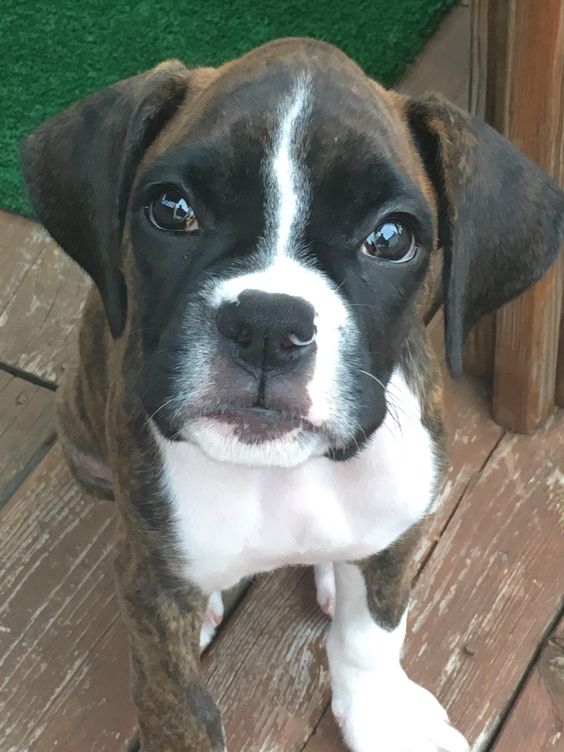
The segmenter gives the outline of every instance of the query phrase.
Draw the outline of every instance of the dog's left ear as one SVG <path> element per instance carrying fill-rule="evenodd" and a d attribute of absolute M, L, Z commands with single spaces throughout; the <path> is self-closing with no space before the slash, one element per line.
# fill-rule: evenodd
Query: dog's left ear
<path fill-rule="evenodd" d="M 476 117 L 470 116 L 437 95 L 418 101 L 410 100 L 407 105 L 408 121 L 418 149 L 437 194 L 439 207 L 439 241 L 444 251 L 444 296 L 447 362 L 453 375 L 461 374 L 464 338 L 472 326 L 482 317 L 521 293 L 538 280 L 555 259 L 564 240 L 564 194 L 554 181 L 495 130 Z"/>
<path fill-rule="evenodd" d="M 178 108 L 189 88 L 190 73 L 179 61 L 168 61 L 147 72 L 119 82 L 89 96 L 47 121 L 22 142 L 22 167 L 32 205 L 42 223 L 57 242 L 91 277 L 99 289 L 113 337 L 119 337 L 125 327 L 127 296 L 124 277 L 120 267 L 121 240 L 128 199 L 136 168 L 146 149 Z"/>

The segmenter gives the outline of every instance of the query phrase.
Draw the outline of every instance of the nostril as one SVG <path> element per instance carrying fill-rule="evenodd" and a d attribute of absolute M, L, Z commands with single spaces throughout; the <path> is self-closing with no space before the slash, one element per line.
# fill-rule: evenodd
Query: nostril
<path fill-rule="evenodd" d="M 316 334 L 316 330 L 314 329 L 313 333 L 309 336 L 294 331 L 290 331 L 284 334 L 280 341 L 280 347 L 284 350 L 294 350 L 298 348 L 303 348 L 312 344 L 315 340 Z"/>
<path fill-rule="evenodd" d="M 242 347 L 248 347 L 253 342 L 253 330 L 247 318 L 242 316 L 237 305 L 230 304 L 221 307 L 218 311 L 216 317 L 216 322 L 219 332 L 226 338 L 236 343 Z"/>
<path fill-rule="evenodd" d="M 239 331 L 236 337 L 238 344 L 243 347 L 247 347 L 251 344 L 252 340 L 252 332 L 249 326 L 243 326 Z"/>
<path fill-rule="evenodd" d="M 313 343 L 317 334 L 315 326 L 310 336 L 299 334 L 295 332 L 289 332 L 286 339 L 289 343 L 289 346 L 304 347 Z"/>

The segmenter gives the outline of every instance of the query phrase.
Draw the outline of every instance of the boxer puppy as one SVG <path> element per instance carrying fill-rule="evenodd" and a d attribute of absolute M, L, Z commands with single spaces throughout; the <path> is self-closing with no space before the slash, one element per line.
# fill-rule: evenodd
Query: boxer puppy
<path fill-rule="evenodd" d="M 94 94 L 44 124 L 23 142 L 23 167 L 33 206 L 50 234 L 95 282 L 83 313 L 77 369 L 70 373 L 59 394 L 60 435 L 71 469 L 87 490 L 116 498 L 123 523 L 116 566 L 131 655 L 132 683 L 143 752 L 220 752 L 226 749 L 220 716 L 199 675 L 199 649 L 221 617 L 220 592 L 250 575 L 286 565 L 316 565 L 320 602 L 333 616 L 327 643 L 335 715 L 352 752 L 462 752 L 469 747 L 436 699 L 408 678 L 399 664 L 409 601 L 409 566 L 421 535 L 422 521 L 433 511 L 446 462 L 440 376 L 421 317 L 429 296 L 430 259 L 443 253 L 447 361 L 453 374 L 461 372 L 463 339 L 474 322 L 535 283 L 555 258 L 563 238 L 564 196 L 555 183 L 491 128 L 435 95 L 417 101 L 380 87 L 338 49 L 312 39 L 274 41 L 222 67 L 190 70 L 172 61 Z"/>

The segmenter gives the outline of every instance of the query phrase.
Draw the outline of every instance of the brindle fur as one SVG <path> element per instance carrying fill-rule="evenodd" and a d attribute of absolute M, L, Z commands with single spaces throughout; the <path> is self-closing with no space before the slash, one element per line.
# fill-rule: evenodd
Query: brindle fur
<path fill-rule="evenodd" d="M 76 466 L 77 460 L 92 456 L 110 465 L 114 478 L 113 490 L 122 518 L 115 565 L 119 593 L 129 641 L 132 692 L 139 716 L 141 749 L 149 751 L 176 752 L 187 750 L 198 752 L 218 752 L 224 749 L 223 732 L 219 712 L 200 679 L 199 638 L 205 606 L 203 594 L 181 577 L 173 546 L 163 533 L 169 527 L 166 523 L 168 508 L 158 484 L 158 474 L 153 471 L 159 464 L 142 409 L 128 380 L 131 365 L 138 356 L 135 338 L 114 340 L 110 335 L 104 310 L 97 291 L 92 289 L 82 317 L 79 339 L 79 370 L 69 370 L 58 396 L 59 434 L 70 466 L 87 491 L 108 497 L 107 488 L 98 486 Z"/>
<path fill-rule="evenodd" d="M 409 602 L 415 553 L 428 526 L 424 520 L 413 526 L 387 549 L 359 563 L 366 585 L 368 607 L 375 621 L 387 630 L 393 630 L 398 626 Z M 437 360 L 423 324 L 419 322 L 414 327 L 407 339 L 402 357 L 402 368 L 410 388 L 418 397 L 422 412 L 421 421 L 434 438 L 437 469 L 436 494 L 441 484 L 447 465 L 447 440 L 444 422 L 442 378 Z"/>
<path fill-rule="evenodd" d="M 414 560 L 414 554 L 419 544 L 424 528 L 424 524 L 420 523 L 411 528 L 397 541 L 387 549 L 359 563 L 359 567 L 364 577 L 366 588 L 368 607 L 372 616 L 377 624 L 387 630 L 393 630 L 398 626 L 408 605 L 413 574 L 412 568 Z"/>

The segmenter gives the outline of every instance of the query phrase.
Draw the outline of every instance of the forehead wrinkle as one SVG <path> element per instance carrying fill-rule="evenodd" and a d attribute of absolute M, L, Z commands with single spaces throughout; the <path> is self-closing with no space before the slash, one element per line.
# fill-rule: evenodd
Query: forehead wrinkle
<path fill-rule="evenodd" d="M 273 142 L 272 151 L 267 157 L 265 173 L 266 190 L 267 240 L 274 248 L 276 257 L 287 255 L 293 233 L 298 223 L 303 220 L 308 197 L 308 187 L 304 171 L 304 163 L 298 164 L 297 155 L 305 123 L 311 112 L 311 79 L 303 74 L 297 81 L 290 95 L 285 98 L 277 109 L 278 131 Z"/>

